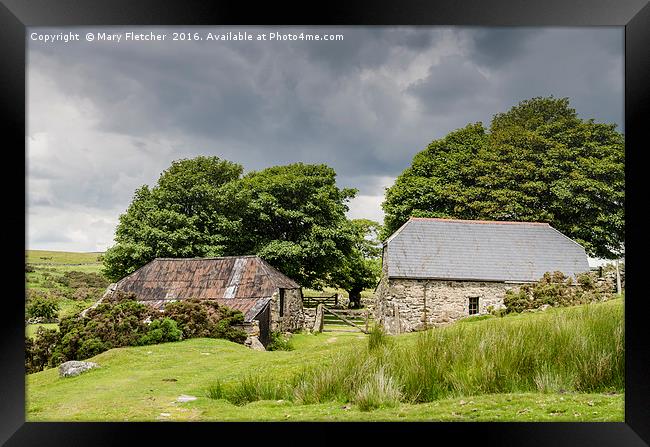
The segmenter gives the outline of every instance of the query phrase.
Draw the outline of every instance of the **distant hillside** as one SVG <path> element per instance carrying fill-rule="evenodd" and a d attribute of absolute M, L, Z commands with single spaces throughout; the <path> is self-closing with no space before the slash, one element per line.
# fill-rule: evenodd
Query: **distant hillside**
<path fill-rule="evenodd" d="M 26 262 L 32 264 L 96 264 L 101 263 L 101 257 L 104 252 L 86 252 L 82 253 L 76 252 L 54 251 L 34 250 L 26 250 Z"/>

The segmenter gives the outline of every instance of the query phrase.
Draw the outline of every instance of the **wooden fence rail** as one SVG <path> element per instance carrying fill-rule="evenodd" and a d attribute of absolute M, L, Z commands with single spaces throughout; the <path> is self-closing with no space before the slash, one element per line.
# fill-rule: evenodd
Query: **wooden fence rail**
<path fill-rule="evenodd" d="M 323 311 L 328 313 L 334 316 L 348 325 L 354 327 L 367 335 L 369 333 L 368 328 L 368 319 L 369 315 L 366 311 L 365 318 L 365 328 L 358 325 L 341 314 L 345 312 L 337 312 L 326 307 L 322 306 Z"/>
<path fill-rule="evenodd" d="M 338 306 L 339 300 L 338 294 L 334 294 L 329 296 L 303 296 L 303 303 L 304 307 L 315 307 L 319 304 L 335 306 Z"/>

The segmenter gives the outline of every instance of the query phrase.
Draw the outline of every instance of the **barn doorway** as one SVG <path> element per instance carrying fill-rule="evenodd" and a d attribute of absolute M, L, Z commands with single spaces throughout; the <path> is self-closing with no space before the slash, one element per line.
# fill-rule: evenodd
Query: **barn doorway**
<path fill-rule="evenodd" d="M 260 332 L 259 339 L 262 344 L 266 347 L 270 341 L 270 307 L 268 303 L 264 309 L 264 310 L 260 312 L 256 318 L 259 324 L 259 328 Z"/>

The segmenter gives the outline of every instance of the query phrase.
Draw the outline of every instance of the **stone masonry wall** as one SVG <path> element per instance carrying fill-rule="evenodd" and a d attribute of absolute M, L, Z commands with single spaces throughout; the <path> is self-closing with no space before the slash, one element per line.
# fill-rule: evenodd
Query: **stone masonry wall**
<path fill-rule="evenodd" d="M 314 325 L 316 317 L 316 308 L 303 308 L 305 320 L 304 318 L 304 328 L 308 330 L 312 329 Z"/>
<path fill-rule="evenodd" d="M 284 306 L 284 315 L 280 318 L 279 305 L 279 289 L 271 297 L 271 330 L 283 332 L 295 332 L 303 329 L 305 322 L 305 318 L 302 299 L 302 293 L 301 289 L 285 289 Z"/>
<path fill-rule="evenodd" d="M 503 300 L 506 290 L 518 290 L 518 285 L 494 282 L 454 281 L 403 279 L 388 279 L 385 275 L 376 290 L 375 297 L 375 319 L 382 324 L 387 332 L 391 334 L 421 330 L 431 327 L 447 324 L 469 315 L 469 297 L 479 297 L 479 305 L 478 314 L 487 314 L 489 305 L 496 309 L 504 307 Z"/>

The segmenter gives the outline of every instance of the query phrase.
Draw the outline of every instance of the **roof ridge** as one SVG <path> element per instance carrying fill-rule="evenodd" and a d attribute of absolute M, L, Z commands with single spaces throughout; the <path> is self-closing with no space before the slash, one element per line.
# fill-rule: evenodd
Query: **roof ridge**
<path fill-rule="evenodd" d="M 545 222 L 539 222 L 517 221 L 500 221 L 478 220 L 463 219 L 443 218 L 417 217 L 410 217 L 409 220 L 427 220 L 445 222 L 456 222 L 478 224 L 500 224 L 529 225 L 550 226 L 550 224 Z"/>
<path fill-rule="evenodd" d="M 234 255 L 232 256 L 210 257 L 202 257 L 180 258 L 170 258 L 166 257 L 156 258 L 153 260 L 176 261 L 193 261 L 214 260 L 240 258 L 260 258 L 256 255 Z"/>

